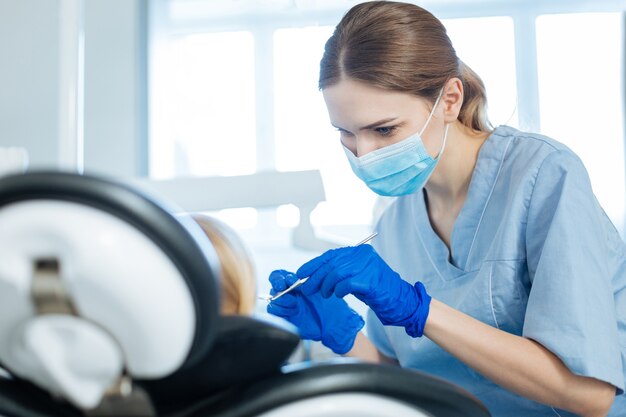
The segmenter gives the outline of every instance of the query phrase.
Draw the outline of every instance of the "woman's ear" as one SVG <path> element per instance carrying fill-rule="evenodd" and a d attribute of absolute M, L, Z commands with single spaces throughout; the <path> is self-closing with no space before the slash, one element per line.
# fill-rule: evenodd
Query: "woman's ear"
<path fill-rule="evenodd" d="M 446 82 L 441 100 L 444 104 L 444 123 L 451 123 L 457 120 L 463 103 L 464 94 L 462 81 L 458 78 L 452 78 Z"/>

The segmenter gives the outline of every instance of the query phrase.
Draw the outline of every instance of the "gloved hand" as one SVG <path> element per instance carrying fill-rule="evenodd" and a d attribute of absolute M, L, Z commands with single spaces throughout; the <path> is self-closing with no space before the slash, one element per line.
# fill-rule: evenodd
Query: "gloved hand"
<path fill-rule="evenodd" d="M 356 246 L 333 249 L 304 264 L 297 271 L 297 278 L 310 277 L 307 282 L 300 287 L 303 294 L 310 296 L 320 293 L 325 298 L 333 296 L 342 297 L 350 293 L 368 305 L 375 313 L 384 325 L 404 326 L 408 335 L 421 338 L 428 315 L 431 298 L 420 281 L 412 285 L 402 279 L 399 274 L 392 270 L 378 254 L 371 245 L 364 244 Z"/>
<path fill-rule="evenodd" d="M 333 295 L 325 299 L 319 294 L 312 294 L 305 297 L 298 288 L 268 303 L 267 312 L 286 319 L 298 328 L 302 338 L 321 342 L 337 354 L 344 354 L 352 348 L 357 334 L 364 325 L 364 321 L 360 315 L 350 308 L 344 300 Z M 269 279 L 272 286 L 271 295 L 275 294 L 285 289 L 294 283 L 298 279 L 294 273 L 283 270 L 276 270 L 271 273 Z"/>

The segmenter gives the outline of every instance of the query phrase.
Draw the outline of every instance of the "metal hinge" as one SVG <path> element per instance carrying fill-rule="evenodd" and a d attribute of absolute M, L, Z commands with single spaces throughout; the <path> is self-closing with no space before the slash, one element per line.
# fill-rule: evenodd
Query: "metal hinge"
<path fill-rule="evenodd" d="M 31 290 L 31 294 L 37 314 L 41 315 L 52 314 L 61 314 L 81 317 L 76 308 L 60 277 L 60 265 L 57 258 L 41 258 L 35 260 Z M 130 416 L 155 417 L 156 413 L 149 395 L 140 387 L 134 385 L 130 376 L 125 371 L 114 384 L 108 389 L 99 406 L 91 410 L 83 410 L 86 416 L 100 417 L 109 416 Z"/>

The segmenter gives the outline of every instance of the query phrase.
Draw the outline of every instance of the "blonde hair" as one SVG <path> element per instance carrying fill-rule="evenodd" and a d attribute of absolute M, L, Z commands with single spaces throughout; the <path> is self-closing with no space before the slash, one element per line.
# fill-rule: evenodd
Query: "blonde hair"
<path fill-rule="evenodd" d="M 191 216 L 200 226 L 209 238 L 215 249 L 221 264 L 221 299 L 220 312 L 224 315 L 249 315 L 254 311 L 256 300 L 256 278 L 251 256 L 247 248 L 234 230 L 224 223 L 214 218 L 203 214 L 195 213 Z"/>
<path fill-rule="evenodd" d="M 326 43 L 324 53 L 320 63 L 319 90 L 335 84 L 345 77 L 388 90 L 405 92 L 429 99 L 433 103 L 448 80 L 457 77 L 463 82 L 464 98 L 458 119 L 464 125 L 473 130 L 487 133 L 493 130 L 487 116 L 487 103 L 485 86 L 479 76 L 458 58 L 443 24 L 427 10 L 413 4 L 387 1 L 373 1 L 359 4 L 350 9 L 336 27 L 333 34 Z"/>

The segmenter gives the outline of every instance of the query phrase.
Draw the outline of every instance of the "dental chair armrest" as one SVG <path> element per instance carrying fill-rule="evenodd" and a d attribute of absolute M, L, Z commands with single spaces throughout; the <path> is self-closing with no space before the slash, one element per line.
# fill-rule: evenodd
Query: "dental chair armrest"
<path fill-rule="evenodd" d="M 444 380 L 413 370 L 401 368 L 397 366 L 365 363 L 354 361 L 335 360 L 327 363 L 302 364 L 284 367 L 284 373 L 266 379 L 231 392 L 221 398 L 212 398 L 202 401 L 180 414 L 180 417 L 195 417 L 211 415 L 213 417 L 247 417 L 260 415 L 287 405 L 314 398 L 321 399 L 320 403 L 331 407 L 333 395 L 345 393 L 358 393 L 386 398 L 409 406 L 413 406 L 429 415 L 440 417 L 489 417 L 490 413 L 480 401 L 466 391 Z M 329 416 L 321 408 L 318 415 Z M 316 415 L 311 410 L 307 409 L 306 415 Z M 388 415 L 382 409 L 380 415 Z"/>

